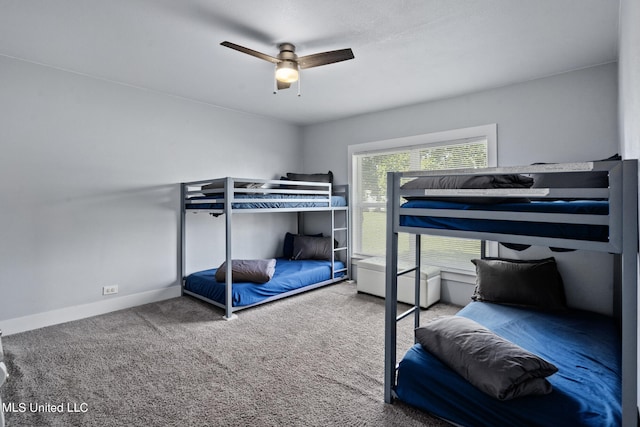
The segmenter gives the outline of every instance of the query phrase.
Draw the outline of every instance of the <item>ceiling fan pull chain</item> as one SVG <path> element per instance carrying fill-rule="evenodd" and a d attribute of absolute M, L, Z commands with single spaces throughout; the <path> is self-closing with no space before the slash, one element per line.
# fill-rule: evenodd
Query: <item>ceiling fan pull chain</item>
<path fill-rule="evenodd" d="M 277 84 L 277 80 L 275 76 L 275 71 L 274 74 L 274 88 L 273 93 L 274 95 L 277 94 L 277 89 L 278 91 Z M 277 70 L 277 64 L 274 66 L 275 70 L 276 72 Z"/>
<path fill-rule="evenodd" d="M 303 73 L 299 73 L 299 77 L 297 82 L 298 90 L 297 96 L 300 97 L 301 95 L 301 74 Z"/>

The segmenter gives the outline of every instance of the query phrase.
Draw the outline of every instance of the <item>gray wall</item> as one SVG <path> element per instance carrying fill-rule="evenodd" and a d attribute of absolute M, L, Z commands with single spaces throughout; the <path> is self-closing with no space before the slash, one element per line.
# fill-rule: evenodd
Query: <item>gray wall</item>
<path fill-rule="evenodd" d="M 617 65 L 613 63 L 444 100 L 411 106 L 305 127 L 303 131 L 303 161 L 307 172 L 317 172 L 332 169 L 339 184 L 347 181 L 348 145 L 397 138 L 486 124 L 497 123 L 498 135 L 498 164 L 502 166 L 529 164 L 535 162 L 554 162 L 585 161 L 605 158 L 619 151 L 617 104 L 618 100 Z M 585 308 L 595 308 L 599 311 L 611 311 L 611 299 L 603 299 L 602 295 L 611 293 L 612 283 L 604 283 L 602 291 Z M 456 295 L 455 303 L 463 303 L 468 300 L 456 282 L 454 289 L 452 282 L 452 289 L 443 289 L 443 295 Z M 567 255 L 568 261 L 578 263 L 577 269 L 582 269 L 584 263 L 579 255 Z M 603 258 L 601 265 L 612 266 L 607 254 L 600 254 Z M 599 269 L 590 256 L 589 267 Z M 467 295 L 472 291 L 472 285 L 466 285 Z"/>
<path fill-rule="evenodd" d="M 640 19 L 640 3 L 636 0 L 622 0 L 620 14 L 620 68 L 619 72 L 620 90 L 620 121 L 622 150 L 627 158 L 640 158 L 640 36 L 640 29 L 637 24 Z"/>
<path fill-rule="evenodd" d="M 640 158 L 640 37 L 640 28 L 637 24 L 640 20 L 640 2 L 636 0 L 621 0 L 620 17 L 620 41 L 619 58 L 620 68 L 619 73 L 620 95 L 620 121 L 622 153 L 627 158 Z M 640 405 L 640 382 L 638 382 L 638 397 Z M 640 367 L 640 351 L 638 351 L 638 364 Z M 637 328 L 640 330 L 640 320 Z"/>
<path fill-rule="evenodd" d="M 617 89 L 617 64 L 609 64 L 463 96 L 330 122 L 308 126 L 303 129 L 303 163 L 308 172 L 332 169 L 338 182 L 347 182 L 347 145 L 403 137 L 493 123 L 498 124 L 498 161 L 501 166 L 527 164 L 540 161 L 555 162 L 599 159 L 618 152 Z"/>
<path fill-rule="evenodd" d="M 0 56 L 0 190 L 3 198 L 0 211 L 0 329 L 4 320 L 27 317 L 49 312 L 56 314 L 32 325 L 73 318 L 73 309 L 95 315 L 100 307 L 82 311 L 79 306 L 140 294 L 153 295 L 179 295 L 177 276 L 179 182 L 225 176 L 272 178 L 300 164 L 300 129 L 289 124 L 95 79 Z M 224 258 L 223 234 L 224 220 L 201 215 L 190 222 L 189 231 L 192 238 L 190 269 L 217 266 Z M 277 246 L 274 241 L 294 226 L 294 216 L 262 217 L 260 226 L 268 225 L 264 239 L 250 239 L 240 231 L 235 238 L 237 253 L 247 256 L 273 256 Z M 255 218 L 244 217 L 238 220 L 245 234 L 255 229 Z M 102 297 L 102 286 L 119 284 L 119 295 Z M 14 321 L 4 330 L 17 329 Z M 160 294 L 171 286 L 174 292 Z M 144 297 L 136 299 L 136 303 L 146 302 Z M 264 246 L 255 242 L 270 242 Z"/>
<path fill-rule="evenodd" d="M 102 303 L 134 295 L 156 295 L 166 289 L 177 289 L 178 182 L 230 175 L 275 177 L 294 168 L 311 172 L 334 170 L 338 184 L 347 181 L 347 145 L 498 122 L 499 162 L 504 165 L 544 161 L 566 161 L 602 158 L 617 151 L 617 67 L 611 64 L 465 96 L 300 128 L 283 123 L 6 58 L 0 58 L 0 145 L 0 188 L 4 197 L 0 209 L 0 327 L 6 328 L 6 321 L 56 313 L 39 322 L 46 324 L 56 318 L 70 320 L 69 313 L 97 314 Z M 205 215 L 189 216 L 188 271 L 215 266 L 223 260 L 223 223 Z M 282 231 L 294 229 L 294 217 L 287 216 L 261 216 L 260 221 L 268 224 L 265 236 L 256 236 L 252 217 L 237 217 L 236 253 L 248 257 L 271 256 L 277 252 Z M 101 296 L 102 286 L 119 284 L 120 294 L 110 297 Z"/>

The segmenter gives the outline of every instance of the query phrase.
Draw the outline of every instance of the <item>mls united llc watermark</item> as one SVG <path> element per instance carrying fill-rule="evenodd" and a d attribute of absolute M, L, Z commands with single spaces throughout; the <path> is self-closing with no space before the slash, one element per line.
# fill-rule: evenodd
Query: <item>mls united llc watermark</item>
<path fill-rule="evenodd" d="M 2 411 L 6 413 L 28 413 L 26 412 L 35 413 L 84 413 L 88 412 L 88 404 L 86 403 L 67 402 L 55 404 L 51 403 L 23 402 L 2 402 Z"/>

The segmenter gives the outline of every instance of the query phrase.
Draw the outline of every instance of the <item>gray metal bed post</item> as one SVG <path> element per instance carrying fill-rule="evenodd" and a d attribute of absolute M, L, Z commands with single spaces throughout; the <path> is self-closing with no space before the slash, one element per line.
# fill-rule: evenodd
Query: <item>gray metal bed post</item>
<path fill-rule="evenodd" d="M 335 264 L 336 253 L 335 246 L 334 241 L 335 243 L 335 239 L 336 217 L 335 219 L 336 212 L 335 208 L 330 210 L 331 220 L 331 244 L 332 248 L 331 255 L 331 279 L 335 278 L 336 271 Z"/>
<path fill-rule="evenodd" d="M 396 197 L 396 190 L 399 189 L 399 176 L 392 172 L 387 172 L 387 208 L 386 273 L 385 306 L 385 362 L 384 385 L 384 398 L 386 403 L 392 403 L 393 399 L 392 391 L 395 384 L 396 347 L 397 337 L 396 323 L 397 309 L 397 268 L 398 234 L 395 228 L 395 213 L 399 206 L 398 197 Z"/>
<path fill-rule="evenodd" d="M 347 246 L 346 256 L 347 278 L 353 278 L 351 268 L 352 270 L 351 259 L 352 250 L 351 241 L 351 219 L 350 200 L 349 196 L 350 192 L 350 188 L 348 186 L 345 192 L 345 196 L 347 207 L 345 211 L 346 242 Z"/>
<path fill-rule="evenodd" d="M 297 234 L 304 234 L 304 216 L 303 212 L 300 211 L 296 213 L 297 219 Z"/>
<path fill-rule="evenodd" d="M 227 320 L 231 320 L 237 317 L 233 312 L 232 276 L 232 200 L 234 196 L 234 182 L 232 178 L 226 177 L 224 192 L 225 198 L 225 206 L 224 204 L 225 214 L 226 242 L 225 249 L 226 269 L 225 286 L 226 284 L 225 299 L 225 314 L 224 318 Z"/>
<path fill-rule="evenodd" d="M 414 273 L 414 291 L 415 295 L 414 300 L 414 328 L 418 328 L 420 325 L 420 298 L 421 264 L 421 244 L 422 234 L 415 234 L 415 261 L 416 269 Z M 416 340 L 414 334 L 414 341 Z"/>
<path fill-rule="evenodd" d="M 638 187 L 637 183 L 638 169 L 636 160 L 623 161 L 623 193 L 622 202 L 623 213 L 622 284 L 622 421 L 623 426 L 638 426 L 637 377 L 637 338 L 638 328 L 637 321 L 638 273 L 637 269 L 638 257 Z"/>
<path fill-rule="evenodd" d="M 178 267 L 178 275 L 179 273 L 178 281 L 181 291 L 181 295 L 184 295 L 184 290 L 183 281 L 185 276 L 186 260 L 186 208 L 185 204 L 186 196 L 186 183 L 180 183 L 180 196 L 181 200 L 180 215 L 179 236 L 180 242 L 179 242 Z"/>

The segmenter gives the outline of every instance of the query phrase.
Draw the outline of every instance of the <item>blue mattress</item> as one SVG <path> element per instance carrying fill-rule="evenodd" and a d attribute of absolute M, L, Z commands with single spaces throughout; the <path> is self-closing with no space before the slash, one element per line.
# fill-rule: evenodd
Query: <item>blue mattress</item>
<path fill-rule="evenodd" d="M 456 230 L 473 231 L 560 238 L 595 241 L 608 241 L 608 227 L 603 225 L 568 224 L 533 222 L 435 217 L 400 215 L 400 226 Z M 478 204 L 457 203 L 422 199 L 415 199 L 405 203 L 400 207 L 411 208 L 505 211 L 510 212 L 534 212 L 608 215 L 608 201 L 590 201 L 586 200 L 568 201 L 536 201 L 521 203 Z"/>
<path fill-rule="evenodd" d="M 272 202 L 246 202 L 248 203 L 236 202 L 232 203 L 232 209 L 250 209 L 293 208 L 328 207 L 327 197 L 319 195 L 303 195 L 281 194 L 236 194 L 234 199 L 282 199 L 282 201 Z M 209 210 L 214 209 L 224 209 L 224 203 L 204 203 L 186 204 L 186 209 L 205 209 Z M 331 207 L 343 207 L 347 206 L 346 199 L 341 196 L 331 196 Z M 199 200 L 215 199 L 217 200 L 224 199 L 223 194 L 218 196 L 200 197 L 195 197 L 189 200 Z M 312 202 L 306 201 L 304 202 L 296 201 L 296 199 L 318 199 L 318 202 Z"/>
<path fill-rule="evenodd" d="M 480 302 L 473 302 L 457 313 L 484 325 L 499 335 L 546 359 L 558 367 L 559 371 L 548 378 L 553 387 L 552 393 L 542 396 L 530 396 L 502 402 L 481 392 L 417 344 L 409 350 L 399 365 L 396 392 L 401 400 L 455 423 L 466 426 L 619 426 L 621 422 L 621 369 L 620 338 L 613 319 L 597 314 L 579 311 L 557 313 L 534 311 L 516 307 Z"/>
<path fill-rule="evenodd" d="M 306 286 L 331 279 L 331 262 L 323 260 L 290 260 L 277 258 L 274 276 L 269 282 L 262 284 L 247 282 L 240 282 L 234 283 L 232 288 L 233 296 L 232 300 L 234 308 L 255 304 L 276 295 L 302 288 Z M 185 289 L 192 292 L 224 305 L 225 301 L 225 283 L 216 281 L 215 276 L 216 269 L 211 269 L 190 274 L 185 280 Z M 344 264 L 337 260 L 334 267 L 338 270 L 344 268 Z M 342 277 L 344 273 L 337 273 L 336 277 Z"/>

